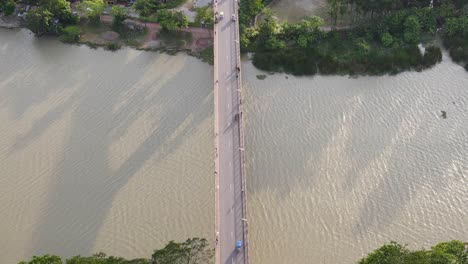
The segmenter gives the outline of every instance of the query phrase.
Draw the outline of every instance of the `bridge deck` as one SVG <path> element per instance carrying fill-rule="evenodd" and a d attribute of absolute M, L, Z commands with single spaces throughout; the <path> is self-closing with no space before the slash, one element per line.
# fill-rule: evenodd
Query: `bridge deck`
<path fill-rule="evenodd" d="M 216 251 L 216 264 L 248 263 L 248 246 L 246 212 L 246 193 L 243 150 L 242 108 L 241 97 L 241 79 L 238 22 L 231 19 L 234 14 L 237 19 L 238 8 L 236 0 L 215 0 L 214 7 L 215 12 L 223 12 L 225 17 L 215 24 L 214 49 L 214 75 L 215 125 L 215 144 L 216 216 L 215 227 L 217 236 Z M 241 250 L 236 250 L 235 245 L 238 240 L 243 241 Z"/>

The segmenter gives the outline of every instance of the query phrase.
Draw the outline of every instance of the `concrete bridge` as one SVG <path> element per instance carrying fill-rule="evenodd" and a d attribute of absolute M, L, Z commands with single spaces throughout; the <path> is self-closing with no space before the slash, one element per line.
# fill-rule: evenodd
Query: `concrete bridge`
<path fill-rule="evenodd" d="M 215 260 L 216 264 L 231 264 L 235 263 L 242 264 L 248 263 L 248 225 L 246 213 L 246 183 L 244 165 L 244 143 L 242 119 L 241 73 L 239 35 L 239 26 L 237 21 L 238 15 L 238 5 L 237 0 L 214 0 L 214 11 L 218 14 L 224 13 L 224 18 L 220 18 L 215 25 L 214 30 L 214 89 L 215 149 L 215 175 L 216 183 L 215 206 L 216 218 L 215 222 L 216 242 L 216 249 Z M 240 249 L 236 249 L 236 241 L 242 242 Z"/>

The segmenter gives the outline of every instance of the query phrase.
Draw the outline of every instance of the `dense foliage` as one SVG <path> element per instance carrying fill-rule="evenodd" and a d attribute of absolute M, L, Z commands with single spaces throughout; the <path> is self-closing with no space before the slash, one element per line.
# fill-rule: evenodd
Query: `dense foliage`
<path fill-rule="evenodd" d="M 112 26 L 114 30 L 121 33 L 124 25 L 124 20 L 126 19 L 127 13 L 127 9 L 119 5 L 114 5 L 111 10 L 111 14 L 113 18 Z"/>
<path fill-rule="evenodd" d="M 60 37 L 61 41 L 68 43 L 74 43 L 79 41 L 79 36 L 80 38 L 81 31 L 80 27 L 76 26 L 68 26 L 64 28 L 62 33 Z"/>
<path fill-rule="evenodd" d="M 78 16 L 73 14 L 70 5 L 70 3 L 65 0 L 42 0 L 33 8 L 27 13 L 26 18 L 26 26 L 34 33 L 38 35 L 46 33 L 57 33 L 61 32 L 64 26 L 76 24 L 80 18 Z"/>
<path fill-rule="evenodd" d="M 210 248 L 206 239 L 193 238 L 181 243 L 171 241 L 162 249 L 155 250 L 150 259 L 139 259 L 127 260 L 121 257 L 107 256 L 102 253 L 96 254 L 90 257 L 75 256 L 63 261 L 60 257 L 52 255 L 35 256 L 29 261 L 23 261 L 18 264 L 208 264 L 213 262 L 214 250 Z"/>
<path fill-rule="evenodd" d="M 418 9 L 411 12 L 401 11 L 387 15 L 379 21 L 350 29 L 326 32 L 320 29 L 324 21 L 318 17 L 312 17 L 296 24 L 277 23 L 270 12 L 265 12 L 265 18 L 256 29 L 246 30 L 250 49 L 256 51 L 253 62 L 258 68 L 270 71 L 283 71 L 298 75 L 306 74 L 310 75 L 318 73 L 325 74 L 368 74 L 375 75 L 389 73 L 396 73 L 406 70 L 421 70 L 432 66 L 441 60 L 442 56 L 440 49 L 429 45 L 423 55 L 418 46 L 422 32 L 429 33 L 435 29 L 435 22 L 431 19 L 421 19 L 431 10 L 423 11 Z"/>
<path fill-rule="evenodd" d="M 176 7 L 180 5 L 185 1 L 183 0 L 136 0 L 133 6 L 138 13 L 143 16 L 148 16 L 158 11 L 158 10 L 175 8 Z"/>
<path fill-rule="evenodd" d="M 457 17 L 448 18 L 443 28 L 444 34 L 444 44 L 449 51 L 450 55 L 454 61 L 460 63 L 464 65 L 466 70 L 468 71 L 468 14 Z"/>
<path fill-rule="evenodd" d="M 213 262 L 214 250 L 209 247 L 208 243 L 205 239 L 193 238 L 181 243 L 171 241 L 162 249 L 155 250 L 150 259 L 139 259 L 127 260 L 121 257 L 107 256 L 103 253 L 99 253 L 89 257 L 75 256 L 63 261 L 60 257 L 52 255 L 35 256 L 29 261 L 23 261 L 18 264 L 209 264 Z M 386 244 L 372 252 L 358 262 L 360 264 L 468 264 L 468 243 L 464 243 L 460 241 L 454 240 L 453 241 L 443 242 L 434 246 L 429 250 L 409 250 L 406 246 L 393 242 Z"/>
<path fill-rule="evenodd" d="M 329 0 L 329 13 L 334 24 L 340 15 L 351 15 L 354 21 L 351 27 L 326 31 L 321 28 L 323 20 L 317 17 L 308 18 L 298 23 L 278 23 L 270 11 L 264 8 L 262 1 L 246 0 L 240 3 L 241 50 L 254 52 L 253 62 L 256 67 L 269 71 L 282 71 L 298 75 L 307 74 L 364 74 L 377 75 L 389 73 L 393 74 L 408 70 L 421 70 L 431 67 L 442 60 L 442 53 L 439 47 L 430 43 L 429 38 L 433 40 L 438 28 L 443 27 L 444 42 L 454 60 L 468 66 L 468 0 L 446 0 L 434 1 L 434 8 L 429 0 Z M 253 25 L 256 10 L 263 8 L 263 19 L 254 27 Z M 418 43 L 425 43 L 425 52 L 418 47 Z"/>
<path fill-rule="evenodd" d="M 208 6 L 204 6 L 206 7 L 201 7 L 196 9 L 196 11 L 195 24 L 198 25 L 205 24 L 209 26 L 213 26 L 214 22 L 214 13 L 212 7 Z"/>
<path fill-rule="evenodd" d="M 100 22 L 100 16 L 103 12 L 106 6 L 103 0 L 85 0 L 80 2 L 77 6 L 80 11 L 88 17 L 91 22 L 96 24 Z"/>
<path fill-rule="evenodd" d="M 428 250 L 420 250 L 412 251 L 401 245 L 395 242 L 392 242 L 377 249 L 363 259 L 359 261 L 359 264 L 468 264 L 468 249 L 467 245 L 460 241 L 450 241 L 446 242 L 440 243 Z"/>
<path fill-rule="evenodd" d="M 157 21 L 161 26 L 163 30 L 170 32 L 175 32 L 179 30 L 184 27 L 188 27 L 188 22 L 189 24 L 188 18 L 181 11 L 165 10 L 160 10 L 157 14 Z"/>
<path fill-rule="evenodd" d="M 14 0 L 0 0 L 0 13 L 2 13 L 7 16 L 13 14 L 15 10 L 15 3 L 12 1 Z"/>

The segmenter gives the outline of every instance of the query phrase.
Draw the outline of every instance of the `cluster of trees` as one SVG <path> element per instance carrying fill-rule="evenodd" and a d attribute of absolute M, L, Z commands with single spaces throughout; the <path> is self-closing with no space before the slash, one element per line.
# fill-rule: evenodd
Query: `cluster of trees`
<path fill-rule="evenodd" d="M 329 0 L 330 13 L 335 22 L 339 14 L 352 13 L 353 17 L 358 17 L 351 27 L 338 30 L 326 31 L 322 29 L 324 22 L 320 17 L 312 17 L 295 24 L 277 22 L 270 11 L 262 7 L 263 3 L 257 0 L 245 0 L 240 9 L 240 17 L 245 17 L 240 27 L 241 31 L 240 41 L 242 50 L 255 52 L 253 62 L 256 67 L 270 71 L 283 71 L 297 75 L 318 73 L 325 74 L 367 74 L 376 75 L 388 73 L 394 74 L 406 70 L 420 70 L 428 68 L 441 61 L 442 53 L 439 47 L 427 43 L 424 53 L 417 46 L 422 40 L 435 35 L 439 28 L 443 28 L 444 42 L 454 60 L 465 64 L 468 71 L 468 0 L 434 0 L 432 4 L 430 0 Z M 263 8 L 263 18 L 257 27 L 253 26 L 254 11 Z"/>
<path fill-rule="evenodd" d="M 312 17 L 293 24 L 289 23 L 278 23 L 273 17 L 270 11 L 264 12 L 264 18 L 257 28 L 252 27 L 245 30 L 241 42 L 243 48 L 248 50 L 255 51 L 253 62 L 256 67 L 270 71 L 283 71 L 298 75 L 306 74 L 310 75 L 318 73 L 325 74 L 368 74 L 375 75 L 388 73 L 392 74 L 411 69 L 420 70 L 430 67 L 441 61 L 442 54 L 439 48 L 429 45 L 423 55 L 417 46 L 423 33 L 434 32 L 436 27 L 436 17 L 432 13 L 431 9 L 407 9 L 388 14 L 377 20 L 350 29 L 327 31 L 320 29 L 324 22 L 320 17 Z"/>
<path fill-rule="evenodd" d="M 468 264 L 468 245 L 460 241 L 454 241 L 440 243 L 430 249 L 432 250 L 422 250 L 410 251 L 407 247 L 394 242 L 385 245 L 377 249 L 371 253 L 365 258 L 359 261 L 359 264 Z"/>
<path fill-rule="evenodd" d="M 14 1 L 12 0 L 0 0 L 0 13 L 2 13 L 7 16 L 13 14 L 15 10 L 16 7 Z"/>
<path fill-rule="evenodd" d="M 74 42 L 78 41 L 81 30 L 77 25 L 80 20 L 80 17 L 72 12 L 69 1 L 63 0 L 39 0 L 34 3 L 35 5 L 25 16 L 27 29 L 28 28 L 37 35 L 41 35 L 46 33 L 61 34 L 61 39 L 66 42 Z M 105 9 L 106 5 L 103 0 L 82 0 L 77 6 L 78 9 L 83 16 L 88 19 L 91 24 L 99 24 L 101 15 Z M 122 32 L 124 21 L 127 15 L 127 9 L 120 6 L 112 6 L 111 13 L 113 17 L 113 27 L 115 31 Z M 1 1 L 8 1 L 6 0 L 0 0 Z"/>
<path fill-rule="evenodd" d="M 372 18 L 388 14 L 389 13 L 405 9 L 431 7 L 440 7 L 446 5 L 453 5 L 457 8 L 461 8 L 468 4 L 468 0 L 394 0 L 327 0 L 329 9 L 329 13 L 334 25 L 336 25 L 337 19 L 341 16 L 348 14 L 354 19 L 359 18 L 365 19 Z"/>
<path fill-rule="evenodd" d="M 430 7 L 431 3 L 431 0 L 327 0 L 329 8 L 329 13 L 334 24 L 336 24 L 338 17 L 343 15 L 349 13 L 354 17 L 362 17 L 367 18 L 386 14 L 399 10 L 411 8 L 417 8 Z"/>
<path fill-rule="evenodd" d="M 90 257 L 75 256 L 63 261 L 60 257 L 53 255 L 34 256 L 31 260 L 18 263 L 21 264 L 100 264 L 208 264 L 213 262 L 214 250 L 209 245 L 206 239 L 193 238 L 181 243 L 171 241 L 162 249 L 155 250 L 150 259 L 139 259 L 127 260 L 121 257 L 107 256 L 103 253 L 96 254 Z"/>
<path fill-rule="evenodd" d="M 451 5 L 446 5 L 442 12 L 441 16 L 446 15 L 443 17 L 445 22 L 443 26 L 443 39 L 445 47 L 449 50 L 451 58 L 456 62 L 464 65 L 466 70 L 468 71 L 468 6 L 468 1 L 464 1 L 465 5 L 462 7 L 457 6 L 457 2 L 463 1 L 461 0 L 459 1 L 454 1 L 455 3 Z"/>
<path fill-rule="evenodd" d="M 75 256 L 63 261 L 60 257 L 52 255 L 34 256 L 30 261 L 23 261 L 18 264 L 120 264 L 208 264 L 213 262 L 214 250 L 210 247 L 205 239 L 193 238 L 181 243 L 171 241 L 162 249 L 155 250 L 150 259 L 139 259 L 127 260 L 121 257 L 107 256 L 101 253 L 88 257 Z M 460 241 L 454 240 L 453 241 L 443 242 L 434 246 L 429 250 L 409 250 L 406 246 L 393 242 L 386 244 L 372 252 L 358 262 L 360 264 L 468 264 L 468 243 L 464 243 Z"/>
<path fill-rule="evenodd" d="M 200 25 L 203 24 L 211 26 L 214 24 L 214 15 L 213 8 L 210 6 L 204 6 L 206 7 L 201 7 L 196 9 L 196 14 L 195 21 L 194 21 L 196 25 Z"/>
<path fill-rule="evenodd" d="M 119 5 L 114 5 L 111 9 L 111 14 L 113 18 L 112 25 L 113 29 L 118 32 L 122 32 L 123 30 L 124 24 L 124 20 L 126 19 L 128 12 L 128 10 L 123 7 Z"/>
<path fill-rule="evenodd" d="M 133 6 L 137 12 L 141 15 L 146 17 L 152 14 L 157 12 L 158 10 L 175 8 L 176 7 L 180 5 L 185 1 L 182 0 L 136 0 Z"/>
<path fill-rule="evenodd" d="M 106 7 L 106 5 L 103 0 L 82 0 L 77 6 L 78 10 L 88 18 L 90 22 L 96 24 L 100 23 L 100 17 Z"/>
<path fill-rule="evenodd" d="M 26 24 L 29 29 L 34 33 L 38 35 L 46 33 L 61 33 L 64 26 L 77 24 L 79 21 L 78 15 L 73 14 L 70 5 L 70 3 L 65 0 L 40 0 L 35 7 L 34 7 L 27 13 L 26 18 Z"/>
<path fill-rule="evenodd" d="M 156 21 L 160 24 L 162 29 L 168 32 L 175 32 L 181 29 L 181 28 L 188 27 L 189 22 L 187 17 L 180 11 L 167 10 L 163 9 L 165 10 L 159 10 L 157 14 Z"/>

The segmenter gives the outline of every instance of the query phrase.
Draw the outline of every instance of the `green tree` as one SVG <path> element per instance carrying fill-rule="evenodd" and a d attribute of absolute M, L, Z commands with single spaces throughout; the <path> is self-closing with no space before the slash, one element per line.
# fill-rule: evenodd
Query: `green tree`
<path fill-rule="evenodd" d="M 341 15 L 345 14 L 347 7 L 347 3 L 343 0 L 327 0 L 328 4 L 329 11 L 328 11 L 331 17 L 333 24 L 333 26 L 336 26 L 339 15 Z"/>
<path fill-rule="evenodd" d="M 265 9 L 263 13 L 265 17 L 263 21 L 261 22 L 258 30 L 258 34 L 257 43 L 259 48 L 267 50 L 276 50 L 284 48 L 286 44 L 282 40 L 278 38 L 282 28 L 274 19 L 272 13 L 269 9 Z"/>
<path fill-rule="evenodd" d="M 111 15 L 113 16 L 113 20 L 112 25 L 114 30 L 119 32 L 122 30 L 124 23 L 125 18 L 126 20 L 127 13 L 127 9 L 119 5 L 114 5 L 111 10 Z"/>
<path fill-rule="evenodd" d="M 430 257 L 433 261 L 430 263 L 443 263 L 464 264 L 468 264 L 468 248 L 464 242 L 458 241 L 450 241 L 448 242 L 442 242 L 431 248 Z"/>
<path fill-rule="evenodd" d="M 199 8 L 196 9 L 196 11 L 195 24 L 196 22 L 199 26 L 200 25 L 203 23 L 207 24 L 212 26 L 214 23 L 214 15 L 213 10 L 211 7 L 207 6 Z"/>
<path fill-rule="evenodd" d="M 85 0 L 78 4 L 78 9 L 83 13 L 89 18 L 91 22 L 96 24 L 100 22 L 100 16 L 103 12 L 105 8 L 105 4 L 103 0 Z"/>
<path fill-rule="evenodd" d="M 406 257 L 408 256 L 409 252 L 405 247 L 395 242 L 391 242 L 390 244 L 387 244 L 377 249 L 371 253 L 365 258 L 360 261 L 359 264 L 400 264 L 404 263 Z"/>
<path fill-rule="evenodd" d="M 75 24 L 79 21 L 79 17 L 73 14 L 70 5 L 70 3 L 65 0 L 43 0 L 39 2 L 38 6 L 29 11 L 26 16 L 26 25 L 31 31 L 37 35 L 40 35 L 46 33 L 58 33 L 60 28 L 67 25 Z"/>
<path fill-rule="evenodd" d="M 39 35 L 41 35 L 47 32 L 50 32 L 52 27 L 52 22 L 53 14 L 49 11 L 43 8 L 36 8 L 29 11 L 26 16 L 26 24 L 27 28 L 31 30 L 34 34 Z"/>
<path fill-rule="evenodd" d="M 7 16 L 13 14 L 16 8 L 16 7 L 15 3 L 11 0 L 0 0 L 0 13 L 2 12 Z"/>
<path fill-rule="evenodd" d="M 66 25 L 75 24 L 78 22 L 79 18 L 78 16 L 73 14 L 69 2 L 65 0 L 43 0 L 39 2 L 39 6 L 52 13 L 53 18 L 57 19 L 59 24 L 62 25 Z"/>
<path fill-rule="evenodd" d="M 24 261 L 23 261 L 18 264 L 63 264 L 63 263 L 60 257 L 53 255 L 46 255 L 42 256 L 34 256 L 33 255 L 32 260 L 26 262 Z"/>
<path fill-rule="evenodd" d="M 157 21 L 161 26 L 163 30 L 170 32 L 174 32 L 179 30 L 184 27 L 188 27 L 188 19 L 183 13 L 179 11 L 165 10 L 160 10 L 157 14 Z"/>
<path fill-rule="evenodd" d="M 421 32 L 421 27 L 419 23 L 418 18 L 415 16 L 408 16 L 405 21 L 404 24 L 404 32 L 403 37 L 405 42 L 413 44 L 417 43 L 419 41 Z"/>
<path fill-rule="evenodd" d="M 258 31 L 253 27 L 248 27 L 250 28 L 245 28 L 240 35 L 240 45 L 242 49 L 246 49 L 256 38 L 258 35 Z"/>
<path fill-rule="evenodd" d="M 130 262 L 124 259 L 125 258 L 110 256 L 105 256 L 107 255 L 103 253 L 99 253 L 89 257 L 75 256 L 71 258 L 66 260 L 66 264 L 126 264 Z"/>
<path fill-rule="evenodd" d="M 239 3 L 239 11 L 240 15 L 239 19 L 239 23 L 247 26 L 251 26 L 253 20 L 259 13 L 264 7 L 262 0 L 244 0 L 242 1 L 238 1 Z"/>
<path fill-rule="evenodd" d="M 72 43 L 79 41 L 79 36 L 80 38 L 81 31 L 80 27 L 76 26 L 68 26 L 64 28 L 61 37 L 61 39 L 63 42 Z"/>
<path fill-rule="evenodd" d="M 133 3 L 133 8 L 142 16 L 147 16 L 151 15 L 152 11 L 153 13 L 155 9 L 155 4 L 150 0 L 136 0 L 134 4 Z"/>
<path fill-rule="evenodd" d="M 178 243 L 171 240 L 163 249 L 155 250 L 152 256 L 152 264 L 205 264 L 212 263 L 213 258 L 214 250 L 210 248 L 206 239 L 194 238 L 189 239 L 182 243 Z"/>
<path fill-rule="evenodd" d="M 444 242 L 440 243 L 429 250 L 425 250 L 409 251 L 406 247 L 394 242 L 385 245 L 375 250 L 363 259 L 359 261 L 359 264 L 468 264 L 468 249 L 466 244 L 460 241 L 455 241 Z"/>
<path fill-rule="evenodd" d="M 381 37 L 381 41 L 384 46 L 386 47 L 390 47 L 393 43 L 393 39 L 392 35 L 388 32 L 385 32 Z"/>
<path fill-rule="evenodd" d="M 460 16 L 462 17 L 448 19 L 443 28 L 444 33 L 449 37 L 453 37 L 457 36 L 462 37 L 468 36 L 468 16 Z"/>

